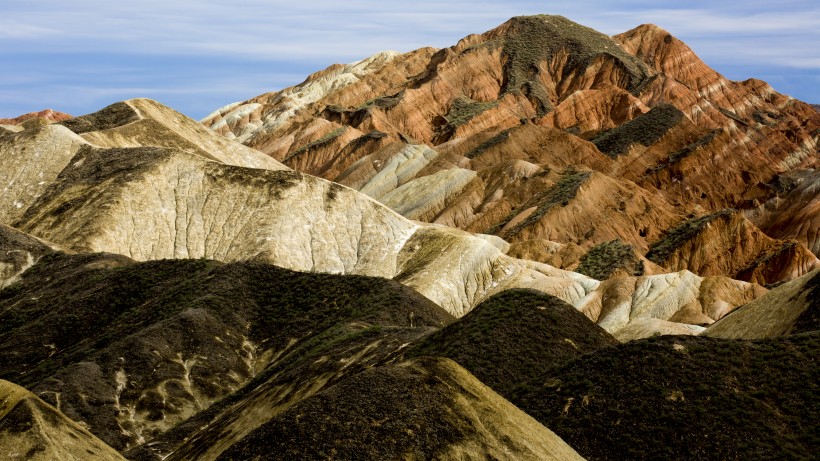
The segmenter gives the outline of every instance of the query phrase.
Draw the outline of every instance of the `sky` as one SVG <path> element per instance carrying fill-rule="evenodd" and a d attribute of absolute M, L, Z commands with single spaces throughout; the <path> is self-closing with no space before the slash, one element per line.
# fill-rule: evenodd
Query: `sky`
<path fill-rule="evenodd" d="M 113 102 L 136 97 L 150 97 L 198 120 L 221 106 L 300 83 L 308 74 L 336 63 L 352 62 L 389 48 L 404 52 L 425 46 L 448 47 L 468 34 L 488 31 L 513 16 L 543 13 L 558 14 L 612 36 L 644 23 L 658 24 L 688 44 L 705 62 L 727 77 L 738 81 L 753 77 L 767 81 L 777 90 L 810 103 L 820 103 L 820 3 L 816 0 L 779 1 L 706 1 L 668 2 L 624 0 L 613 6 L 611 1 L 441 1 L 303 0 L 299 2 L 274 0 L 138 0 L 127 4 L 105 0 L 0 0 L 0 118 L 50 108 L 76 115 L 93 112 Z"/>

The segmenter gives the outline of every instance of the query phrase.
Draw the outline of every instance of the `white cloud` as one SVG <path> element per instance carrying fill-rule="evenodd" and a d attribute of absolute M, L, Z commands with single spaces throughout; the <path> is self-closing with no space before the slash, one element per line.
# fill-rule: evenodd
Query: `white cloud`
<path fill-rule="evenodd" d="M 407 51 L 424 46 L 448 47 L 467 34 L 483 32 L 516 15 L 540 13 L 559 14 L 609 34 L 621 33 L 642 23 L 656 23 L 688 43 L 706 62 L 720 70 L 721 65 L 750 66 L 764 63 L 782 68 L 820 69 L 820 11 L 813 0 L 784 0 L 779 3 L 757 0 L 712 2 L 701 0 L 664 2 L 665 8 L 657 8 L 658 2 L 626 0 L 613 6 L 612 2 L 571 0 L 543 1 L 516 0 L 507 2 L 466 0 L 395 2 L 380 0 L 318 1 L 242 0 L 231 2 L 208 0 L 142 0 L 134 2 L 111 2 L 107 0 L 42 0 L 35 2 L 3 2 L 0 14 L 0 64 L 5 70 L 4 92 L 0 94 L 0 110 L 13 111 L 20 101 L 43 101 L 46 95 L 61 103 L 96 103 L 107 96 L 132 97 L 127 91 L 146 91 L 178 100 L 189 106 L 178 108 L 195 114 L 201 105 L 211 104 L 210 108 L 303 81 L 306 74 L 336 62 L 350 62 L 385 49 Z M 35 61 L 49 58 L 58 53 L 65 62 L 43 81 L 51 63 Z M 183 62 L 190 68 L 159 68 L 157 62 L 171 59 Z M 77 65 L 71 65 L 71 56 L 81 56 Z M 70 82 L 61 73 L 72 76 Z M 90 107 L 73 111 L 91 111 Z"/>

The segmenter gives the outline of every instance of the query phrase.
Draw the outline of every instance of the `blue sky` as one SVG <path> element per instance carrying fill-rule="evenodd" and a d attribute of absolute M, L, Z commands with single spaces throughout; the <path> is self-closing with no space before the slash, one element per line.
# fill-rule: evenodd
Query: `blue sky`
<path fill-rule="evenodd" d="M 731 79 L 759 78 L 770 82 L 777 90 L 809 102 L 820 103 L 820 4 L 815 0 L 785 1 L 706 1 L 670 2 L 624 1 L 616 3 L 601 1 L 440 1 L 416 0 L 412 2 L 303 0 L 299 2 L 272 0 L 219 1 L 205 0 L 139 0 L 126 5 L 108 0 L 50 0 L 28 1 L 0 0 L 0 118 L 50 107 L 76 115 L 92 112 L 114 101 L 137 97 L 152 97 L 196 119 L 225 104 L 298 83 L 310 73 L 336 62 L 351 62 L 385 49 L 407 51 L 424 46 L 448 47 L 467 34 L 485 32 L 513 16 L 538 13 L 559 14 L 608 34 L 621 33 L 643 23 L 659 24 L 690 45 L 708 64 Z"/>

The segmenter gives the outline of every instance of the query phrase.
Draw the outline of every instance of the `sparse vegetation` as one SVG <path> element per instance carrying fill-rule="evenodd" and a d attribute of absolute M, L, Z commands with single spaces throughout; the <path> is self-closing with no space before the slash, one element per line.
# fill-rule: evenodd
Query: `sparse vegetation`
<path fill-rule="evenodd" d="M 479 102 L 462 96 L 454 100 L 452 105 L 448 114 L 444 117 L 447 123 L 447 129 L 452 130 L 458 127 L 465 124 L 478 115 L 487 110 L 497 106 L 497 102 Z"/>
<path fill-rule="evenodd" d="M 511 128 L 502 131 L 485 141 L 475 148 L 465 154 L 466 158 L 472 159 L 476 158 L 482 154 L 486 151 L 504 142 L 508 139 L 510 134 L 513 129 Z"/>
<path fill-rule="evenodd" d="M 514 18 L 503 43 L 502 53 L 506 57 L 505 72 L 506 80 L 503 87 L 504 93 L 523 93 L 533 102 L 538 116 L 542 116 L 552 110 L 552 103 L 549 92 L 541 81 L 539 74 L 542 66 L 550 61 L 557 53 L 566 52 L 568 61 L 563 71 L 567 74 L 578 67 L 584 67 L 598 57 L 610 57 L 618 61 L 625 70 L 628 80 L 626 87 L 631 91 L 636 91 L 643 81 L 649 77 L 649 72 L 645 64 L 636 58 L 624 52 L 610 37 L 559 16 L 538 15 Z"/>
<path fill-rule="evenodd" d="M 820 334 L 812 333 L 761 341 L 722 340 L 693 336 L 664 336 L 635 341 L 587 355 L 546 371 L 539 377 L 517 387 L 511 401 L 550 428 L 589 460 L 619 459 L 645 460 L 656 459 L 743 460 L 753 459 L 812 460 L 820 448 L 820 399 L 820 370 L 815 363 L 820 350 Z"/>
<path fill-rule="evenodd" d="M 649 170 L 649 172 L 654 173 L 658 172 L 681 161 L 693 153 L 698 149 L 709 144 L 719 135 L 724 131 L 720 128 L 717 128 L 696 141 L 669 155 L 668 159 L 664 162 L 660 163 Z"/>
<path fill-rule="evenodd" d="M 637 276 L 643 275 L 644 271 L 644 267 L 643 263 L 637 256 L 634 248 L 618 239 L 612 241 L 596 245 L 583 256 L 580 261 L 580 266 L 574 271 L 599 280 L 605 280 L 612 276 L 619 269 L 623 270 L 626 274 Z"/>
<path fill-rule="evenodd" d="M 456 322 L 432 334 L 407 352 L 407 357 L 428 356 L 441 356 L 451 358 L 503 396 L 509 396 L 512 388 L 521 382 L 530 382 L 547 368 L 565 363 L 571 359 L 600 348 L 617 344 L 616 340 L 573 307 L 555 297 L 533 290 L 515 289 L 502 292 L 489 298 Z"/>
<path fill-rule="evenodd" d="M 610 157 L 615 158 L 627 152 L 630 145 L 639 143 L 645 146 L 649 146 L 656 142 L 684 117 L 683 113 L 672 105 L 664 104 L 653 108 L 648 112 L 633 119 L 613 129 L 603 132 L 596 137 L 592 141 L 600 151 Z"/>
<path fill-rule="evenodd" d="M 408 323 L 406 310 L 413 310 L 416 325 L 440 325 L 450 318 L 444 311 L 410 289 L 392 281 L 368 277 L 299 273 L 260 263 L 225 264 L 208 260 L 171 260 L 140 263 L 123 263 L 125 258 L 102 255 L 75 255 L 54 254 L 44 256 L 19 282 L 0 292 L 0 365 L 0 378 L 14 380 L 25 385 L 34 385 L 69 364 L 78 362 L 108 347 L 121 338 L 189 309 L 204 309 L 231 326 L 249 321 L 251 338 L 274 348 L 281 347 L 291 338 L 318 334 L 340 321 L 355 319 L 364 322 L 403 325 Z M 51 354 L 42 347 L 22 347 L 32 339 L 20 341 L 32 331 L 48 332 L 36 336 L 36 341 L 54 345 L 59 354 Z M 110 260 L 120 266 L 107 269 L 89 269 Z"/>
<path fill-rule="evenodd" d="M 303 146 L 292 152 L 283 159 L 283 163 L 291 159 L 311 150 L 325 145 L 331 142 L 340 136 L 346 131 L 347 127 L 339 127 L 330 132 L 318 139 L 308 144 Z"/>
<path fill-rule="evenodd" d="M 139 116 L 133 108 L 124 102 L 117 102 L 102 109 L 94 113 L 69 119 L 58 123 L 79 134 L 95 131 L 99 131 L 121 126 L 139 119 Z"/>
<path fill-rule="evenodd" d="M 732 209 L 726 209 L 707 215 L 690 219 L 666 232 L 658 241 L 652 244 L 646 256 L 647 259 L 659 265 L 663 266 L 671 255 L 679 248 L 694 237 L 707 225 L 713 221 L 720 218 L 727 218 L 734 214 L 736 211 Z"/>
<path fill-rule="evenodd" d="M 537 206 L 536 210 L 525 219 L 504 233 L 503 237 L 509 238 L 518 234 L 525 228 L 541 220 L 555 206 L 566 206 L 577 194 L 580 188 L 591 176 L 591 172 L 579 171 L 569 166 L 562 174 L 562 178 L 552 187 L 535 196 L 514 210 L 503 220 L 495 225 L 486 232 L 493 235 L 498 232 L 516 216 L 526 209 Z"/>

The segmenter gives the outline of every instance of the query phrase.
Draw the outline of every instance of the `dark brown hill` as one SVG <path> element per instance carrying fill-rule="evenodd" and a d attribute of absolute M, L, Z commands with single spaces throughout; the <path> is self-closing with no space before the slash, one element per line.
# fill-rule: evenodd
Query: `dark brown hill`
<path fill-rule="evenodd" d="M 483 302 L 472 311 L 454 323 L 432 334 L 408 351 L 408 357 L 425 356 L 442 356 L 454 360 L 500 394 L 508 398 L 512 387 L 521 382 L 530 382 L 544 370 L 604 347 L 619 344 L 612 336 L 592 322 L 576 309 L 557 298 L 530 290 L 507 290 Z"/>
<path fill-rule="evenodd" d="M 225 264 L 206 260 L 172 260 L 136 263 L 122 256 L 100 254 L 68 255 L 57 253 L 45 256 L 21 276 L 21 280 L 0 292 L 0 364 L 1 376 L 24 385 L 75 420 L 86 424 L 94 434 L 119 451 L 147 442 L 248 384 L 269 366 L 292 353 L 303 354 L 343 339 L 375 333 L 377 338 L 383 326 L 412 338 L 453 320 L 451 316 L 425 298 L 395 282 L 379 278 L 298 273 L 260 263 Z"/>
<path fill-rule="evenodd" d="M 745 341 L 683 336 L 667 336 L 636 341 L 600 350 L 543 373 L 540 378 L 518 387 L 510 400 L 549 427 L 590 460 L 632 459 L 636 460 L 665 459 L 742 460 L 754 459 L 813 460 L 820 447 L 817 436 L 820 417 L 820 369 L 816 365 L 820 349 L 820 336 L 817 332 L 769 340 Z"/>

